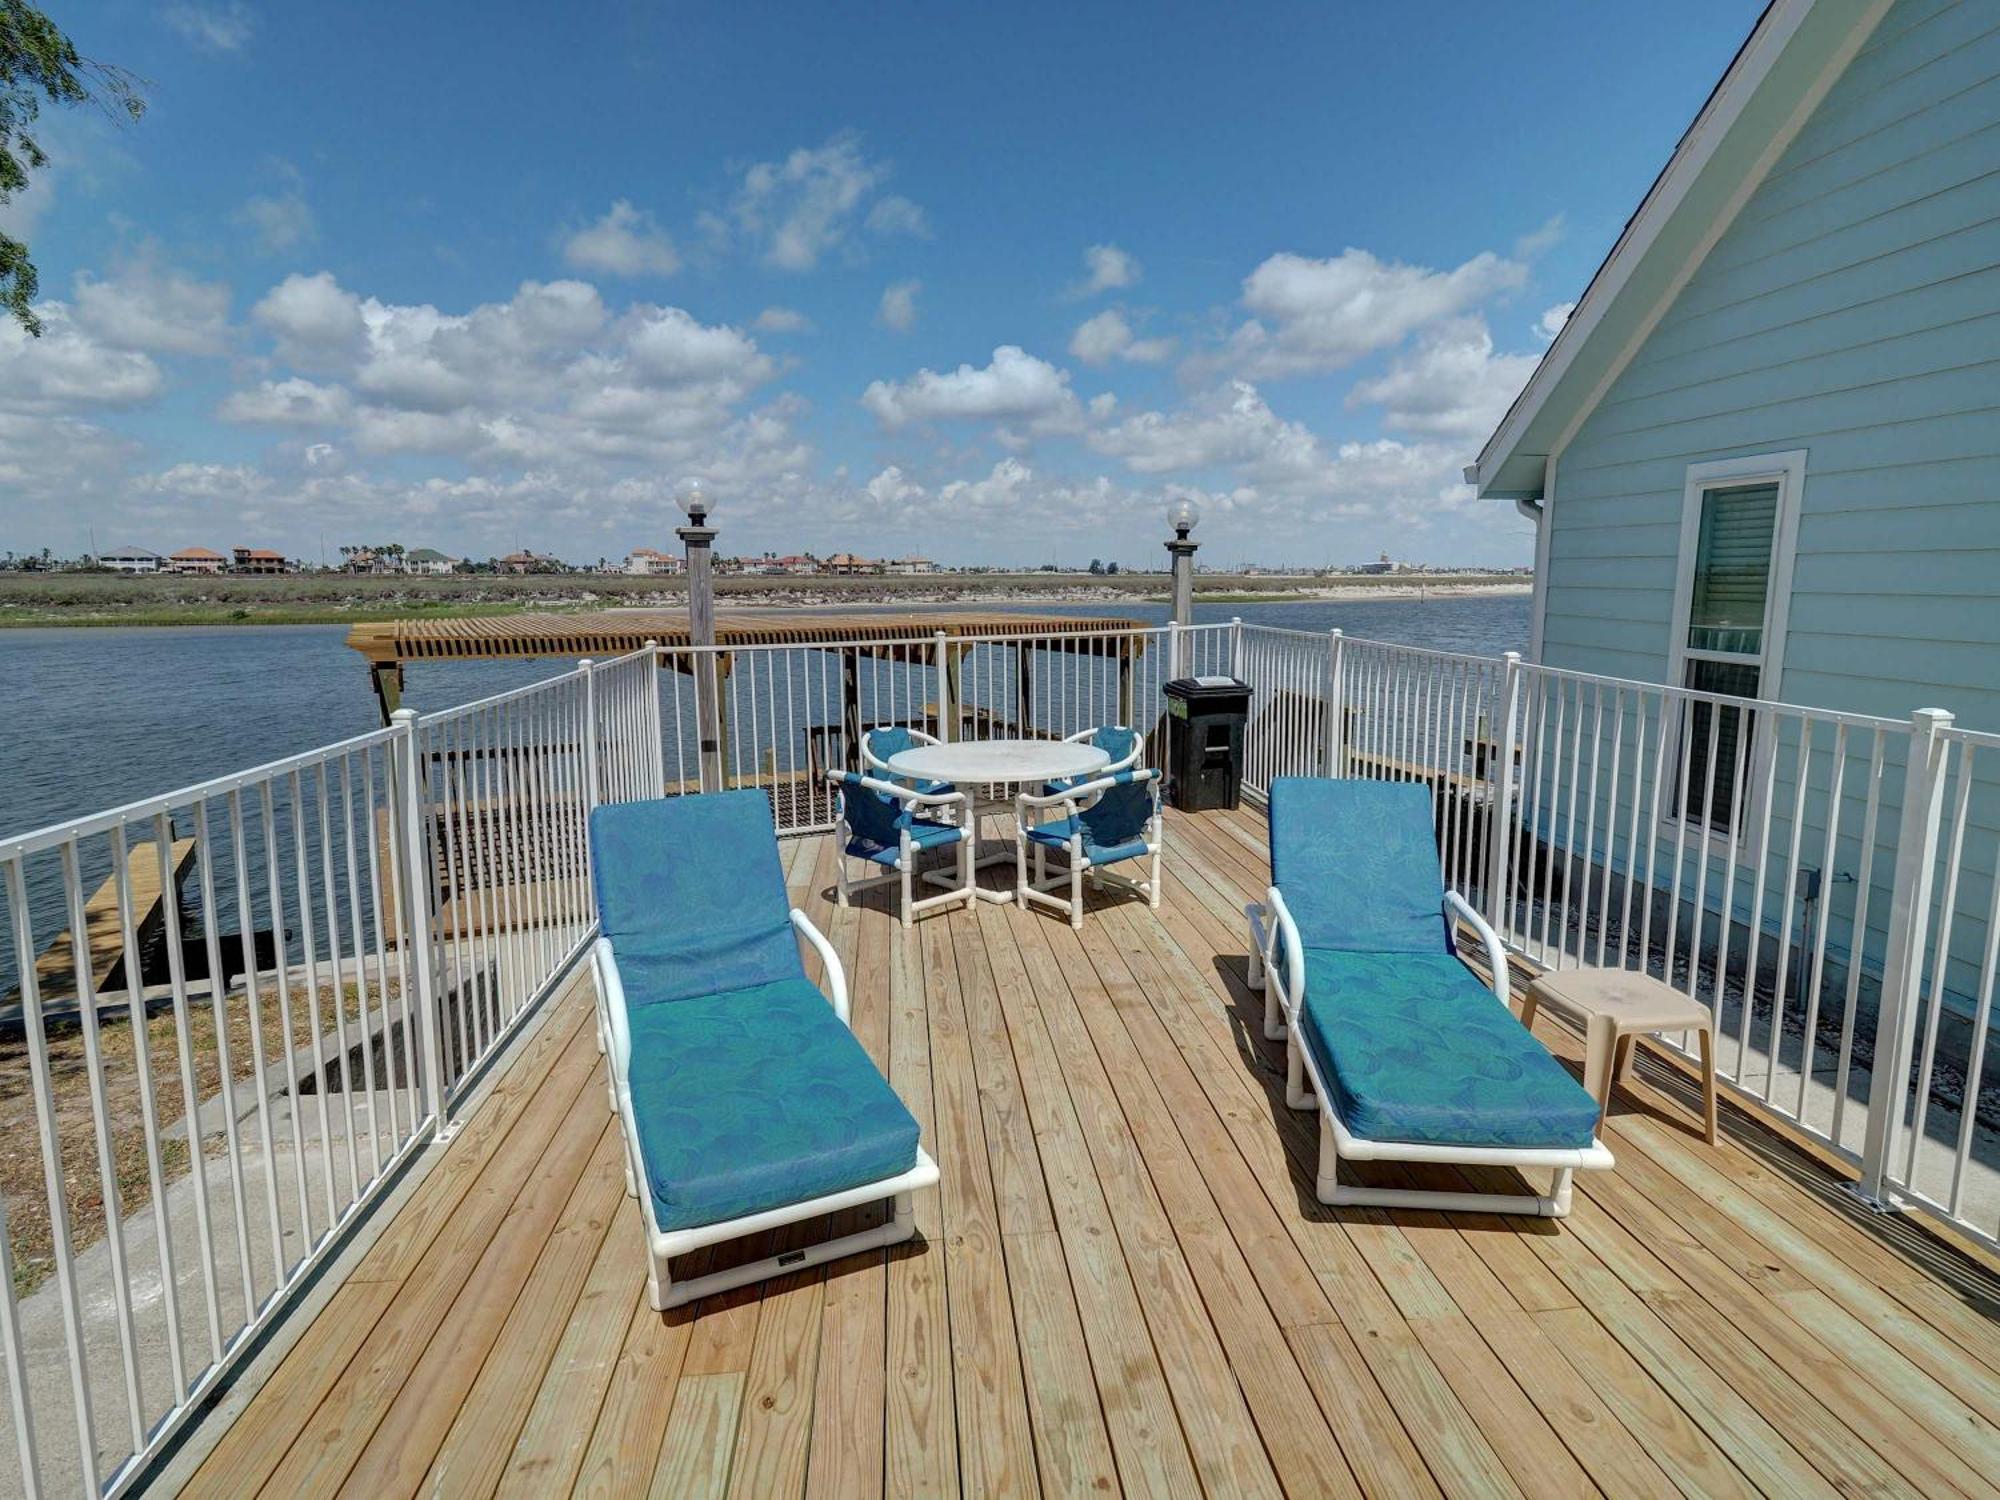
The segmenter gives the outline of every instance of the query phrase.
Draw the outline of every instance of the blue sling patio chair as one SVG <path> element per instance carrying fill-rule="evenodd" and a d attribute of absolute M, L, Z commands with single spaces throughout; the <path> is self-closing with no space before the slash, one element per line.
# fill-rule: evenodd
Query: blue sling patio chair
<path fill-rule="evenodd" d="M 589 818 L 599 933 L 592 955 L 608 1064 L 627 1157 L 627 1186 L 641 1206 L 648 1247 L 650 1305 L 659 1310 L 788 1271 L 907 1239 L 914 1233 L 912 1193 L 937 1182 L 938 1169 L 919 1144 L 919 1126 L 849 1030 L 845 971 L 827 939 L 788 901 L 768 802 L 761 791 L 744 790 L 597 807 Z M 676 1279 L 670 1262 L 694 1250 L 881 1200 L 891 1205 L 883 1223 L 689 1279 Z M 822 960 L 829 997 L 807 978 L 799 943 L 809 943 Z"/>
<path fill-rule="evenodd" d="M 909 786 L 926 793 L 935 794 L 952 792 L 955 788 L 947 782 L 906 777 L 890 771 L 888 763 L 893 756 L 915 748 L 937 745 L 941 742 L 933 735 L 901 725 L 879 725 L 863 734 L 860 748 L 864 774 L 880 780 Z"/>
<path fill-rule="evenodd" d="M 827 777 L 837 797 L 835 862 L 838 905 L 849 906 L 851 893 L 890 883 L 900 884 L 902 925 L 909 928 L 916 913 L 944 905 L 972 902 L 977 892 L 972 860 L 974 840 L 966 794 L 956 790 L 928 791 L 906 779 L 889 780 L 851 772 L 834 772 Z M 949 887 L 941 894 L 917 899 L 912 891 L 920 860 L 927 851 L 954 847 L 958 850 L 955 875 L 946 880 L 934 873 L 926 878 Z M 882 868 L 885 873 L 856 881 L 848 878 L 848 859 L 858 859 Z"/>
<path fill-rule="evenodd" d="M 1041 794 L 1020 793 L 1016 799 L 1016 895 L 1023 905 L 1037 903 L 1065 911 L 1074 930 L 1082 927 L 1084 883 L 1140 895 L 1156 910 L 1160 903 L 1162 831 L 1158 768 L 1136 768 L 1141 744 L 1131 730 L 1115 731 L 1133 740 L 1117 747 L 1128 753 L 1123 768 L 1049 784 Z M 1108 866 L 1135 859 L 1150 860 L 1149 874 L 1142 878 L 1110 873 Z M 1068 866 L 1051 877 L 1045 860 L 1051 849 L 1065 854 Z M 1039 824 L 1032 819 L 1052 810 L 1060 816 Z M 1030 879 L 1028 853 L 1034 852 L 1034 875 Z"/>
<path fill-rule="evenodd" d="M 1506 952 L 1490 926 L 1463 898 L 1443 888 L 1428 788 L 1418 783 L 1279 777 L 1269 787 L 1268 820 L 1272 883 L 1265 902 L 1248 908 L 1252 940 L 1251 981 L 1267 993 L 1266 1030 L 1287 1042 L 1287 1102 L 1295 1109 L 1318 1109 L 1321 1125 L 1316 1194 L 1325 1203 L 1566 1216 L 1574 1170 L 1610 1168 L 1613 1156 L 1597 1139 L 1598 1103 L 1516 1018 L 1509 1007 Z M 1508 1194 L 1361 1186 L 1337 1180 L 1342 1158 L 1542 1169 L 1554 1173 L 1550 1193 Z M 1456 951 L 1456 928 L 1461 921 L 1479 936 L 1492 979 L 1482 982 Z"/>

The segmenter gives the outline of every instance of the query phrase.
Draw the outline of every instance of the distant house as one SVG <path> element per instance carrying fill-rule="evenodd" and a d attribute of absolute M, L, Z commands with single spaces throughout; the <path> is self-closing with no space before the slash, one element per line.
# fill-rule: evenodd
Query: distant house
<path fill-rule="evenodd" d="M 884 563 L 843 552 L 831 556 L 821 564 L 821 572 L 838 576 L 871 575 L 884 572 Z"/>
<path fill-rule="evenodd" d="M 282 574 L 293 570 L 293 566 L 282 553 L 269 549 L 238 546 L 232 549 L 230 571 L 239 574 L 266 575 Z"/>
<path fill-rule="evenodd" d="M 787 575 L 806 575 L 815 572 L 818 565 L 816 560 L 810 556 L 796 555 L 786 555 L 775 559 L 777 571 Z"/>
<path fill-rule="evenodd" d="M 938 568 L 935 562 L 927 558 L 913 556 L 894 560 L 883 565 L 884 570 L 889 573 L 899 575 L 919 575 L 937 572 Z"/>
<path fill-rule="evenodd" d="M 558 573 L 565 571 L 565 565 L 557 559 L 527 551 L 521 551 L 499 558 L 495 565 L 498 572 L 520 575 Z"/>
<path fill-rule="evenodd" d="M 640 576 L 657 576 L 680 573 L 683 567 L 683 559 L 678 555 L 647 547 L 634 548 L 627 556 L 623 570 L 627 575 Z"/>
<path fill-rule="evenodd" d="M 161 570 L 165 561 L 161 555 L 146 549 L 131 547 L 121 547 L 100 555 L 97 560 L 100 566 L 124 573 L 139 574 L 151 574 Z"/>
<path fill-rule="evenodd" d="M 406 572 L 419 575 L 448 575 L 454 572 L 461 560 L 430 548 L 415 548 L 404 554 L 402 561 Z"/>
<path fill-rule="evenodd" d="M 165 570 L 179 574 L 219 574 L 223 572 L 228 561 L 222 553 L 206 548 L 197 546 L 180 549 L 169 555 Z"/>

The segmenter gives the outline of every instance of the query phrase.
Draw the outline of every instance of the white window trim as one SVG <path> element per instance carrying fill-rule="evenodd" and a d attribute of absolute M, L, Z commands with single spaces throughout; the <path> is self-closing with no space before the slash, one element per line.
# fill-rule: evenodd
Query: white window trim
<path fill-rule="evenodd" d="M 1690 655 L 1687 642 L 1703 494 L 1708 488 L 1772 482 L 1778 486 L 1771 568 L 1759 661 L 1758 699 L 1782 702 L 1782 672 L 1808 450 L 1802 449 L 1692 464 L 1686 470 L 1678 563 L 1669 635 L 1667 685 L 1684 689 Z M 1750 845 L 1750 831 L 1763 827 L 1765 772 L 1775 741 L 1762 732 L 1753 739 L 1751 763 L 1745 770 L 1745 793 L 1729 833 L 1729 844 L 1739 857 L 1760 857 Z M 1672 799 L 1661 797 L 1661 830 L 1671 835 L 1682 826 L 1679 816 L 1669 811 Z M 1699 833 L 1703 824 L 1691 820 L 1685 827 L 1688 835 Z M 1677 714 L 1673 732 L 1678 745 L 1681 730 Z"/>

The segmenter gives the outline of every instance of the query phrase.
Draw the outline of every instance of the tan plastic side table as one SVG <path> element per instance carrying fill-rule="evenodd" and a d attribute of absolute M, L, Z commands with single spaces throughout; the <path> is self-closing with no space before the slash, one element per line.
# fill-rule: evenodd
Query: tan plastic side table
<path fill-rule="evenodd" d="M 1530 1027 L 1539 1004 L 1583 1021 L 1586 1043 L 1584 1086 L 1600 1103 L 1600 1119 L 1608 1110 L 1613 1077 L 1627 1078 L 1634 1039 L 1641 1034 L 1689 1030 L 1698 1033 L 1702 1068 L 1706 1138 L 1712 1146 L 1717 1135 L 1717 1098 L 1712 1017 L 1708 1009 L 1649 975 L 1622 969 L 1585 967 L 1543 973 L 1527 989 L 1520 1020 Z"/>

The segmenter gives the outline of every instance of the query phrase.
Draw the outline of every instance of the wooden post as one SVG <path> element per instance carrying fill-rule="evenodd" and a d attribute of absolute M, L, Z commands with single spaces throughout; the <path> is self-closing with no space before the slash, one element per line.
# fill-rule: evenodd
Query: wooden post
<path fill-rule="evenodd" d="M 957 689 L 955 665 L 945 633 L 937 630 L 933 636 L 933 658 L 935 669 L 935 689 L 937 696 L 937 738 L 948 742 L 958 740 Z"/>
<path fill-rule="evenodd" d="M 1031 647 L 1024 637 L 1015 643 L 1017 685 L 1016 696 L 1016 733 L 1022 737 L 1033 737 L 1033 699 Z"/>
<path fill-rule="evenodd" d="M 404 684 L 403 668 L 399 660 L 376 661 L 370 664 L 371 680 L 377 699 L 383 726 L 387 727 L 393 721 L 394 715 L 401 706 L 401 696 Z"/>
<path fill-rule="evenodd" d="M 852 773 L 861 770 L 860 749 L 863 732 L 860 705 L 859 676 L 859 648 L 849 647 L 843 650 L 841 658 L 843 735 L 844 741 L 844 768 Z"/>
<path fill-rule="evenodd" d="M 716 658 L 712 560 L 712 546 L 717 531 L 706 524 L 707 505 L 698 490 L 684 500 L 690 524 L 677 529 L 677 536 L 685 543 L 688 581 L 690 643 L 693 648 L 698 749 L 702 790 L 720 789 L 723 785 L 719 698 L 719 663 Z"/>

